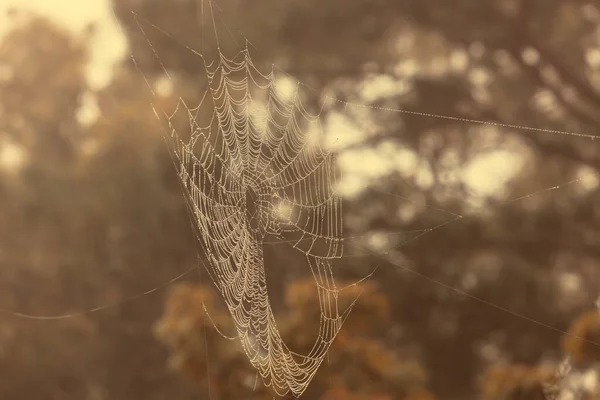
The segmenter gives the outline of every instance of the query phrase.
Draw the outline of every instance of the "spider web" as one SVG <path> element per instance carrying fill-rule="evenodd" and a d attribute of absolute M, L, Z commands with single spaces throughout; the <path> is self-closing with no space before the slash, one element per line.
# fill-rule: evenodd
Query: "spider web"
<path fill-rule="evenodd" d="M 342 317 L 337 304 L 337 290 L 332 270 L 332 260 L 341 257 L 343 249 L 341 203 L 334 190 L 337 180 L 334 154 L 323 150 L 308 140 L 312 130 L 301 126 L 319 126 L 319 118 L 309 115 L 295 96 L 288 102 L 277 94 L 273 84 L 273 74 L 263 75 L 254 67 L 249 52 L 247 48 L 231 60 L 220 51 L 218 61 L 206 65 L 209 86 L 199 105 L 192 107 L 180 100 L 174 113 L 166 116 L 170 130 L 169 140 L 178 165 L 179 178 L 187 194 L 194 220 L 198 229 L 198 238 L 207 257 L 210 277 L 225 301 L 246 354 L 267 385 L 272 385 L 277 394 L 284 395 L 290 392 L 295 396 L 302 394 L 327 354 L 328 349 L 341 327 Z M 304 254 L 317 285 L 320 309 L 320 327 L 318 337 L 311 351 L 305 355 L 297 354 L 288 349 L 280 335 L 269 301 L 263 251 L 266 235 L 293 241 L 293 247 Z M 174 121 L 181 112 L 189 119 L 189 138 L 185 139 L 178 133 Z M 253 98 L 251 86 L 267 92 L 266 105 L 262 106 Z M 210 103 L 212 115 L 204 125 L 198 117 L 206 103 Z M 254 107 L 263 108 L 263 121 L 251 114 Z M 286 209 L 287 213 L 276 211 Z"/>
<path fill-rule="evenodd" d="M 339 310 L 337 289 L 331 262 L 342 257 L 343 249 L 341 200 L 334 192 L 340 177 L 335 153 L 323 150 L 313 138 L 323 133 L 320 115 L 312 115 L 303 107 L 297 91 L 289 98 L 282 97 L 276 89 L 274 70 L 265 75 L 254 65 L 248 46 L 231 59 L 227 57 L 219 46 L 218 34 L 215 26 L 216 61 L 199 54 L 203 61 L 208 85 L 198 105 L 190 106 L 181 97 L 172 113 L 155 110 L 157 117 L 162 113 L 168 125 L 167 137 L 197 232 L 197 238 L 207 258 L 207 271 L 228 309 L 245 353 L 266 384 L 281 396 L 290 394 L 298 398 L 305 390 L 321 365 L 353 304 L 344 313 Z M 292 244 L 293 248 L 304 255 L 316 284 L 320 311 L 318 336 L 308 354 L 299 354 L 289 349 L 280 334 L 269 299 L 263 250 L 267 235 Z M 188 122 L 189 130 L 183 134 L 178 130 L 180 116 Z"/>

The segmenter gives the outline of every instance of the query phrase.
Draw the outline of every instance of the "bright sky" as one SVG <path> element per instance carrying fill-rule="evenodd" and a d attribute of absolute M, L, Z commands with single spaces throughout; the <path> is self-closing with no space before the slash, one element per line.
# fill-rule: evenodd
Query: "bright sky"
<path fill-rule="evenodd" d="M 118 25 L 115 20 L 108 0 L 0 0 L 0 39 L 11 27 L 5 13 L 12 8 L 19 10 L 32 11 L 45 16 L 69 29 L 76 34 L 81 33 L 90 22 L 97 24 L 97 32 L 91 48 L 91 61 L 88 71 L 88 78 L 90 85 L 94 88 L 98 88 L 106 84 L 110 78 L 111 70 L 115 62 L 125 55 L 126 43 Z"/>

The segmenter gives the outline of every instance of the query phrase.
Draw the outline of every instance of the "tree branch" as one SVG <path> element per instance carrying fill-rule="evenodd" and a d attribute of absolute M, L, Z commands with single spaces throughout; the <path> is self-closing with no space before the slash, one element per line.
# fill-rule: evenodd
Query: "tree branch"
<path fill-rule="evenodd" d="M 593 125 L 600 123 L 600 120 L 595 117 L 596 114 L 590 114 L 583 111 L 567 99 L 566 95 L 557 87 L 546 82 L 541 73 L 541 68 L 526 64 L 522 58 L 521 53 L 527 47 L 531 47 L 537 51 L 542 61 L 547 65 L 553 68 L 558 75 L 561 82 L 574 88 L 578 94 L 596 107 L 600 108 L 600 93 L 597 93 L 590 85 L 574 76 L 558 59 L 552 52 L 547 49 L 533 37 L 528 27 L 528 20 L 530 16 L 531 6 L 531 0 L 522 0 L 521 5 L 520 12 L 517 17 L 514 32 L 515 31 L 513 45 L 509 51 L 524 71 L 530 75 L 538 84 L 549 89 L 561 103 L 564 108 L 575 117 L 588 124 Z"/>

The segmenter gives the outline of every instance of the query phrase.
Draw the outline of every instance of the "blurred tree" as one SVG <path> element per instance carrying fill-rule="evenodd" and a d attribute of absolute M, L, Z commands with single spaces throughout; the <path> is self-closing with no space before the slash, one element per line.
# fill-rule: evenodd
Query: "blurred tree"
<path fill-rule="evenodd" d="M 600 382 L 598 378 L 597 338 L 598 328 L 598 314 L 597 309 L 583 313 L 572 321 L 570 328 L 563 338 L 562 347 L 565 358 L 561 363 L 540 363 L 536 365 L 492 365 L 485 370 L 480 379 L 481 400 L 514 399 L 524 399 L 559 400 L 567 398 L 583 400 L 594 400 L 600 396 Z"/>
<path fill-rule="evenodd" d="M 574 363 L 581 365 L 587 365 L 600 362 L 600 346 L 597 344 L 600 343 L 600 316 L 597 310 L 594 310 L 583 313 L 574 320 L 568 332 L 563 339 L 562 346 L 564 352 L 571 357 Z"/>
<path fill-rule="evenodd" d="M 478 398 L 476 380 L 484 366 L 505 360 L 510 365 L 536 365 L 540 360 L 560 356 L 560 335 L 515 313 L 563 330 L 599 293 L 598 243 L 599 193 L 595 177 L 566 185 L 600 166 L 598 141 L 556 133 L 477 125 L 464 122 L 375 109 L 361 114 L 346 113 L 371 133 L 341 153 L 360 157 L 367 148 L 381 158 L 396 157 L 400 148 L 416 156 L 420 171 L 396 171 L 370 180 L 370 186 L 344 204 L 347 237 L 375 233 L 396 237 L 403 258 L 372 256 L 344 259 L 339 270 L 349 282 L 379 264 L 376 287 L 362 296 L 332 352 L 329 367 L 318 374 L 313 390 L 333 396 L 426 396 L 424 387 L 443 400 Z M 75 118 L 87 89 L 84 79 L 85 40 L 76 40 L 47 22 L 37 19 L 8 35 L 0 46 L 1 67 L 10 77 L 0 81 L 0 130 L 3 139 L 24 150 L 26 161 L 21 169 L 0 179 L 0 223 L 2 303 L 24 312 L 52 314 L 104 305 L 156 287 L 198 264 L 193 236 L 180 189 L 149 103 L 172 110 L 179 95 L 198 102 L 205 80 L 202 60 L 184 45 L 207 52 L 216 50 L 208 32 L 208 1 L 123 0 L 114 4 L 140 69 L 152 87 L 169 71 L 174 93 L 151 100 L 145 82 L 128 60 L 116 69 L 113 83 L 96 95 L 103 117 L 86 127 Z M 362 0 L 303 2 L 221 0 L 213 6 L 227 49 L 245 44 L 240 29 L 259 50 L 255 54 L 259 67 L 276 63 L 315 90 L 303 93 L 310 108 L 316 109 L 324 91 L 340 99 L 384 107 L 558 130 L 596 134 L 600 103 L 598 84 L 598 5 L 589 1 L 529 0 L 456 1 L 432 0 Z M 196 399 L 202 391 L 162 373 L 166 354 L 153 340 L 149 327 L 159 316 L 160 298 L 150 295 L 137 302 L 119 305 L 99 314 L 53 322 L 18 321 L 3 317 L 1 398 L 83 398 L 97 392 L 110 399 Z M 200 351 L 205 323 L 200 309 L 194 308 L 184 329 L 173 322 L 158 336 L 179 351 L 182 365 L 194 359 L 195 378 L 212 377 L 215 397 L 254 392 L 254 373 L 233 346 L 206 326 L 211 357 Z M 302 278 L 300 260 L 282 246 L 272 246 L 266 256 L 272 298 L 287 336 L 300 348 L 305 345 L 303 318 L 316 310 L 314 303 L 294 304 L 312 296 L 301 286 L 288 285 L 294 276 Z M 454 172 L 499 149 L 520 153 L 525 165 L 504 191 L 488 198 L 473 192 Z M 404 89 L 368 98 L 363 95 L 365 83 L 378 79 Z M 480 210 L 484 212 L 447 225 L 404 245 L 412 236 L 398 232 L 431 227 Z M 167 301 L 195 307 L 198 300 L 197 288 L 189 287 Z M 565 338 L 566 352 L 586 357 L 590 353 L 583 342 Z M 449 286 L 511 311 L 506 312 L 448 290 Z M 445 287 L 399 269 L 397 263 L 442 283 Z M 411 379 L 396 379 L 385 374 L 399 370 Z M 432 174 L 429 184 L 422 179 L 424 169 Z M 294 300 L 286 305 L 283 299 L 295 290 Z M 325 112 L 344 112 L 342 103 Z M 153 28 L 148 21 L 169 33 L 170 37 Z M 257 386 L 255 396 L 268 395 Z M 526 196 L 507 205 L 504 200 Z"/>
<path fill-rule="evenodd" d="M 25 312 L 34 310 L 42 314 L 63 312 L 80 299 L 86 281 L 79 281 L 80 286 L 68 285 L 68 279 L 77 279 L 71 268 L 81 262 L 73 252 L 61 251 L 61 245 L 72 240 L 79 221 L 73 218 L 71 202 L 65 200 L 64 193 L 71 191 L 76 174 L 77 156 L 76 113 L 81 93 L 85 89 L 84 70 L 86 59 L 85 42 L 74 38 L 47 21 L 39 18 L 32 18 L 24 25 L 8 33 L 0 45 L 0 60 L 9 77 L 0 81 L 0 143 L 10 149 L 24 153 L 25 162 L 17 176 L 3 181 L 4 193 L 0 198 L 0 224 L 2 305 Z M 72 341 L 79 341 L 94 349 L 91 339 L 96 327 L 86 318 L 74 318 L 47 324 L 42 330 L 36 329 L 37 321 L 16 321 L 3 315 L 2 366 L 0 392 L 4 398 L 21 398 L 30 394 L 32 386 L 36 388 L 35 398 L 51 398 L 62 392 L 69 392 L 83 397 L 88 390 L 82 372 L 90 357 L 69 346 Z M 60 268 L 65 272 L 58 280 L 52 278 Z M 54 296 L 50 303 L 43 300 Z M 95 373 L 91 367 L 86 373 Z M 46 356 L 50 348 L 54 351 Z"/>
<path fill-rule="evenodd" d="M 64 319 L 56 321 L 31 321 L 3 315 L 1 398 L 83 399 L 88 398 L 164 398 L 169 395 L 184 397 L 187 389 L 163 374 L 165 354 L 156 344 L 149 329 L 160 305 L 160 298 L 147 296 L 147 302 L 131 305 L 121 304 L 101 314 L 68 315 L 115 303 L 125 298 L 154 288 L 195 265 L 196 256 L 190 230 L 180 192 L 167 188 L 164 181 L 155 179 L 164 165 L 154 159 L 165 149 L 160 135 L 136 135 L 143 113 L 148 111 L 147 99 L 140 90 L 127 91 L 131 76 L 115 80 L 109 90 L 128 94 L 132 97 L 119 100 L 129 108 L 122 108 L 88 126 L 80 124 L 78 117 L 83 97 L 89 93 L 84 74 L 87 59 L 85 47 L 88 38 L 77 38 L 41 18 L 24 16 L 24 21 L 6 36 L 0 45 L 0 59 L 10 78 L 0 81 L 0 140 L 3 149 L 22 151 L 24 162 L 2 173 L 3 194 L 0 198 L 0 257 L 2 280 L 2 307 L 34 315 L 49 316 L 66 314 Z M 163 240 L 163 230 L 181 232 L 176 241 Z"/>
<path fill-rule="evenodd" d="M 531 400 L 547 400 L 544 384 L 550 381 L 554 372 L 551 368 L 516 366 L 492 366 L 486 373 L 483 380 L 482 400 L 497 400 L 501 399 L 512 400 L 524 399 Z"/>

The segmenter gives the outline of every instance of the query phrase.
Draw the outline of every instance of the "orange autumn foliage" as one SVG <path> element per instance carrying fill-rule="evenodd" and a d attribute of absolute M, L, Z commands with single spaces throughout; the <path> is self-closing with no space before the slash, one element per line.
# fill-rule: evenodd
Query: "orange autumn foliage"
<path fill-rule="evenodd" d="M 390 323 L 390 312 L 387 300 L 372 283 L 345 286 L 338 296 L 340 314 L 349 315 L 333 345 L 327 363 L 317 375 L 312 385 L 325 399 L 348 400 L 433 400 L 432 396 L 425 388 L 427 376 L 424 370 L 416 360 L 403 360 L 374 335 Z M 236 340 L 227 340 L 223 335 L 232 335 L 233 326 L 228 313 L 218 306 L 214 292 L 204 287 L 185 284 L 176 286 L 169 296 L 163 316 L 155 327 L 155 336 L 171 349 L 170 365 L 173 370 L 184 373 L 198 383 L 210 379 L 213 398 L 229 398 L 246 394 L 256 399 L 271 399 L 273 394 L 257 377 Z M 318 330 L 320 309 L 314 281 L 306 279 L 294 282 L 287 287 L 285 301 L 288 309 L 278 320 L 278 327 L 290 348 L 300 353 L 309 351 L 315 339 L 314 335 Z M 207 374 L 207 360 L 211 370 Z"/>
<path fill-rule="evenodd" d="M 495 400 L 499 399 L 512 400 L 524 399 L 531 400 L 547 400 L 545 392 L 545 385 L 552 381 L 555 372 L 552 368 L 533 366 L 533 367 L 518 365 L 507 365 L 505 366 L 492 366 L 484 373 L 482 381 L 482 400 Z"/>
<path fill-rule="evenodd" d="M 600 314 L 597 309 L 581 314 L 572 324 L 562 341 L 562 346 L 563 352 L 571 356 L 574 363 L 587 364 L 600 361 Z"/>

